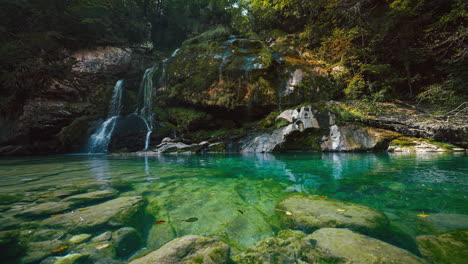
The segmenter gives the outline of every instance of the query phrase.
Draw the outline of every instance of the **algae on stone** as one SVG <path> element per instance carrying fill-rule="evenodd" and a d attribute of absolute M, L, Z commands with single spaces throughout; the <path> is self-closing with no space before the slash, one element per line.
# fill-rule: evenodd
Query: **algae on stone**
<path fill-rule="evenodd" d="M 160 248 L 152 252 L 141 258 L 132 261 L 128 264 L 147 264 L 154 263 L 163 264 L 186 263 L 208 263 L 217 264 L 228 263 L 230 249 L 226 244 L 218 240 L 201 236 L 189 235 L 171 241 Z"/>
<path fill-rule="evenodd" d="M 418 236 L 417 240 L 421 254 L 431 261 L 432 263 L 439 264 L 463 264 L 467 262 L 468 258 L 468 229 L 463 229 L 449 232 L 437 235 L 428 235 Z"/>
<path fill-rule="evenodd" d="M 353 232 L 347 229 L 335 228 L 323 228 L 316 231 L 311 235 L 308 238 L 316 241 L 316 246 L 321 249 L 337 257 L 343 258 L 346 263 L 361 264 L 392 264 L 396 263 L 415 264 L 422 264 L 427 262 L 405 250 L 396 247 L 379 240 L 356 233 Z"/>
<path fill-rule="evenodd" d="M 390 222 L 383 213 L 375 209 L 363 205 L 341 201 L 313 195 L 301 194 L 292 194 L 283 198 L 277 205 L 277 212 L 284 227 L 291 225 L 296 227 L 306 232 L 312 232 L 320 228 L 329 227 L 349 228 L 358 232 L 366 234 L 375 235 L 386 228 Z"/>

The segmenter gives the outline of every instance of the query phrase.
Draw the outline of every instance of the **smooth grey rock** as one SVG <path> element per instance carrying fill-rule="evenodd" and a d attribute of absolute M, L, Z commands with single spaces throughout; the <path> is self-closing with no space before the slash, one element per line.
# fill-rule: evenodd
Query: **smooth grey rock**
<path fill-rule="evenodd" d="M 122 258 L 128 257 L 130 255 L 140 248 L 142 241 L 140 233 L 134 228 L 125 227 L 118 230 L 112 233 L 112 240 L 115 246 L 115 250 L 117 257 Z"/>
<path fill-rule="evenodd" d="M 320 228 L 329 227 L 349 228 L 358 232 L 369 234 L 377 234 L 388 226 L 389 222 L 386 216 L 381 212 L 375 209 L 363 205 L 335 200 L 327 198 L 320 198 L 319 196 L 303 194 L 292 194 L 287 196 L 277 204 L 277 211 L 280 217 L 282 224 L 286 226 L 291 225 L 307 232 L 312 232 Z"/>
<path fill-rule="evenodd" d="M 76 235 L 70 238 L 68 241 L 73 244 L 79 244 L 88 240 L 91 236 L 90 234 L 78 234 L 80 235 Z"/>
<path fill-rule="evenodd" d="M 324 264 L 335 263 L 344 263 L 344 261 L 321 250 L 316 247 L 314 242 L 309 239 L 305 233 L 298 231 L 288 230 L 284 230 L 279 233 L 277 237 L 263 240 L 251 248 L 233 258 L 234 262 L 240 264 L 247 263 L 280 263 L 285 264 L 308 263 Z"/>
<path fill-rule="evenodd" d="M 316 246 L 321 249 L 337 257 L 343 258 L 346 263 L 361 264 L 393 264 L 397 263 L 416 264 L 427 263 L 426 261 L 412 254 L 407 251 L 386 243 L 382 241 L 353 232 L 347 229 L 333 228 L 324 228 L 316 231 L 307 238 L 309 238 L 316 241 Z"/>
<path fill-rule="evenodd" d="M 468 257 L 468 228 L 463 230 L 458 230 L 445 233 L 436 236 L 430 235 L 418 236 L 417 238 L 419 249 L 422 255 L 428 259 L 433 263 L 438 264 L 462 264 L 467 263 Z"/>
<path fill-rule="evenodd" d="M 110 240 L 112 236 L 112 232 L 108 231 L 105 232 L 91 239 L 93 240 L 90 241 L 95 242 L 100 242 Z"/>
<path fill-rule="evenodd" d="M 31 217 L 35 217 L 51 215 L 63 212 L 71 209 L 73 205 L 74 204 L 67 202 L 46 202 L 48 203 L 43 203 L 32 207 L 25 210 L 19 213 L 20 216 Z"/>
<path fill-rule="evenodd" d="M 70 202 L 74 204 L 75 205 L 79 205 L 93 203 L 114 198 L 119 194 L 116 190 L 100 190 L 102 191 L 98 191 L 81 194 L 76 195 L 68 197 L 62 200 L 65 202 Z"/>
<path fill-rule="evenodd" d="M 370 150 L 374 150 L 387 149 L 390 141 L 401 134 L 394 132 L 380 129 L 355 125 L 350 125 L 342 126 L 335 125 L 331 126 L 329 135 L 322 138 L 321 149 L 327 151 L 347 151 Z"/>
<path fill-rule="evenodd" d="M 46 219 L 42 223 L 43 226 L 66 228 L 71 232 L 82 232 L 91 231 L 95 232 L 102 228 L 116 227 L 128 225 L 131 225 L 134 219 L 142 210 L 145 203 L 141 196 L 135 196 L 133 197 L 121 197 L 98 205 L 92 206 L 83 211 L 78 210 L 62 215 Z"/>
<path fill-rule="evenodd" d="M 229 258 L 229 247 L 224 243 L 215 239 L 200 236 L 188 235 L 174 240 L 166 244 L 157 250 L 156 250 L 141 258 L 132 261 L 128 264 L 147 264 L 154 263 L 163 264 L 186 263 L 210 263 L 214 264 L 223 263 L 227 263 Z"/>

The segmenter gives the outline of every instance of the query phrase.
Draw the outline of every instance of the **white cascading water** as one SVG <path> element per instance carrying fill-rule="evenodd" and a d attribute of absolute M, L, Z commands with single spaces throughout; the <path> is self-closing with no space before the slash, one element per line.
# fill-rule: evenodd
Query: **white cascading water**
<path fill-rule="evenodd" d="M 158 67 L 154 66 L 146 70 L 140 85 L 140 89 L 139 93 L 143 98 L 143 102 L 142 107 L 137 109 L 135 113 L 137 113 L 139 117 L 143 120 L 147 128 L 147 131 L 145 141 L 145 146 L 144 150 L 147 150 L 149 148 L 150 138 L 153 128 L 153 115 L 152 111 L 153 89 L 153 76 L 156 71 Z"/>
<path fill-rule="evenodd" d="M 89 146 L 89 153 L 106 153 L 108 150 L 108 146 L 110 142 L 116 123 L 118 117 L 119 117 L 122 106 L 121 104 L 122 98 L 123 84 L 123 80 L 119 80 L 115 85 L 113 93 L 108 112 L 107 119 L 103 123 L 99 129 L 90 137 Z"/>

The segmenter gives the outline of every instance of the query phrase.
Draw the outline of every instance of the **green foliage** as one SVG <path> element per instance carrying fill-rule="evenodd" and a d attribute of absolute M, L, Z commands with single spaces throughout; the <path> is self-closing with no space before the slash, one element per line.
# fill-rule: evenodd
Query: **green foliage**
<path fill-rule="evenodd" d="M 203 123 L 206 123 L 211 121 L 213 117 L 209 114 L 192 108 L 187 108 L 178 107 L 174 108 L 170 108 L 167 110 L 168 118 L 170 122 L 176 124 L 178 131 L 186 132 L 193 128 L 194 125 L 199 125 Z"/>

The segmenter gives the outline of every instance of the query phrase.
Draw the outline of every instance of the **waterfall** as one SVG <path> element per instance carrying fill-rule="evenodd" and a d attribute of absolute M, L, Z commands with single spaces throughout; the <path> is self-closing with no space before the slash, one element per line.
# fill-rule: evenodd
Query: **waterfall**
<path fill-rule="evenodd" d="M 143 77 L 142 81 L 140 85 L 139 97 L 142 97 L 142 104 L 141 108 L 137 108 L 136 112 L 138 115 L 144 122 L 147 128 L 147 131 L 145 139 L 145 146 L 144 150 L 147 150 L 149 147 L 150 137 L 152 132 L 153 126 L 152 99 L 153 101 L 153 76 L 156 71 L 158 67 L 154 66 L 146 70 Z"/>
<path fill-rule="evenodd" d="M 296 69 L 294 73 L 292 73 L 290 78 L 287 83 L 287 84 L 283 93 L 283 96 L 286 96 L 294 92 L 295 87 L 300 84 L 303 78 L 304 74 L 304 73 L 302 70 L 298 69 Z"/>
<path fill-rule="evenodd" d="M 118 117 L 122 108 L 121 102 L 122 100 L 123 80 L 119 80 L 115 85 L 111 101 L 110 102 L 107 119 L 103 122 L 99 129 L 90 137 L 89 146 L 89 153 L 104 153 L 108 151 L 108 146 L 110 142 L 116 123 Z"/>

